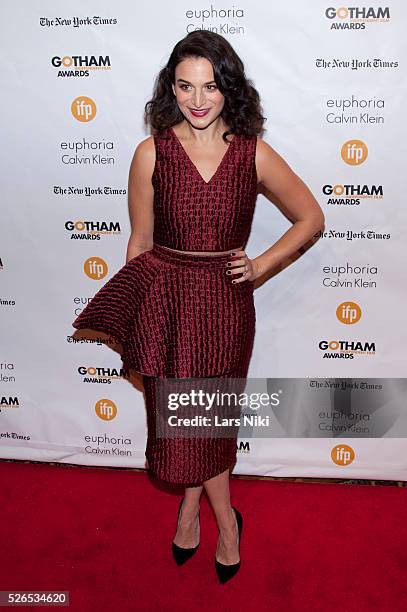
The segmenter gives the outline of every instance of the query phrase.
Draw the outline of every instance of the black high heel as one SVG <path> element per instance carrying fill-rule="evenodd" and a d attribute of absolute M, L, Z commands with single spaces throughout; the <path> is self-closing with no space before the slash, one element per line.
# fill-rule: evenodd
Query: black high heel
<path fill-rule="evenodd" d="M 234 577 L 240 568 L 241 563 L 240 559 L 238 563 L 230 565 L 226 565 L 221 563 L 217 560 L 215 554 L 215 566 L 217 574 L 219 579 L 222 584 Z M 237 509 L 233 507 L 235 513 L 239 536 L 238 544 L 239 548 L 239 556 L 240 554 L 240 544 L 241 536 L 243 521 L 242 517 L 240 513 Z"/>
<path fill-rule="evenodd" d="M 195 547 L 189 548 L 184 548 L 179 546 L 172 542 L 172 550 L 173 556 L 178 566 L 180 566 L 190 559 L 197 550 L 200 544 L 199 542 Z M 182 504 L 185 498 L 183 497 L 180 502 L 178 511 L 177 524 L 178 526 L 178 521 Z M 200 509 L 198 512 L 198 519 L 200 522 Z"/>

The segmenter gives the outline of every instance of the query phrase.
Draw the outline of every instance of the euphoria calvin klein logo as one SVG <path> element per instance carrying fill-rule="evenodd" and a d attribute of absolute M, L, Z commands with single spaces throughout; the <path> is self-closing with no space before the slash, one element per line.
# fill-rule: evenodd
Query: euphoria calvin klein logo
<path fill-rule="evenodd" d="M 109 421 L 115 418 L 117 414 L 117 407 L 113 401 L 109 399 L 101 399 L 96 402 L 95 407 L 95 411 L 98 417 L 103 420 Z"/>
<path fill-rule="evenodd" d="M 348 445 L 344 444 L 339 444 L 334 447 L 331 451 L 331 458 L 334 463 L 339 466 L 346 466 L 350 464 L 354 461 L 355 457 L 355 453 L 353 448 Z"/>
<path fill-rule="evenodd" d="M 322 268 L 323 277 L 322 285 L 329 288 L 333 287 L 344 288 L 353 288 L 366 289 L 377 288 L 377 283 L 376 279 L 371 277 L 378 275 L 378 267 L 369 264 L 358 266 L 360 265 L 350 265 L 347 261 L 343 264 L 324 265 Z"/>
<path fill-rule="evenodd" d="M 343 323 L 348 325 L 356 323 L 360 320 L 362 313 L 360 306 L 357 303 L 349 301 L 350 302 L 344 302 L 339 305 L 336 310 L 336 315 L 338 320 Z"/>
<path fill-rule="evenodd" d="M 363 141 L 357 139 L 353 139 L 344 143 L 341 148 L 341 156 L 344 162 L 350 165 L 359 165 L 365 162 L 367 158 L 368 154 L 368 149 L 366 145 Z"/>
<path fill-rule="evenodd" d="M 86 96 L 79 96 L 72 101 L 71 107 L 71 111 L 74 118 L 81 122 L 88 122 L 94 119 L 96 115 L 96 105 L 94 101 L 90 98 Z"/>
<path fill-rule="evenodd" d="M 98 257 L 90 257 L 85 261 L 84 266 L 84 271 L 86 275 L 90 278 L 94 280 L 99 280 L 104 278 L 108 272 L 108 266 L 106 262 L 102 258 Z"/>

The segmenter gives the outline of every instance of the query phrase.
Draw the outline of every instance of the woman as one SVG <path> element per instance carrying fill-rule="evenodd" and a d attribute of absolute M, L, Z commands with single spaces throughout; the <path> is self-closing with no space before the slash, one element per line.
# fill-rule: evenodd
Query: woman
<path fill-rule="evenodd" d="M 176 44 L 166 65 L 159 73 L 152 99 L 146 105 L 146 122 L 154 129 L 154 135 L 140 142 L 135 151 L 129 174 L 129 207 L 132 230 L 128 245 L 126 263 L 99 291 L 74 322 L 74 327 L 101 330 L 116 338 L 123 345 L 122 362 L 143 375 L 147 414 L 148 433 L 146 455 L 150 471 L 164 480 L 185 486 L 185 492 L 178 509 L 178 520 L 172 548 L 175 561 L 181 565 L 197 551 L 200 539 L 199 504 L 201 493 L 205 489 L 215 514 L 219 535 L 215 556 L 215 566 L 221 584 L 233 577 L 240 567 L 240 537 L 242 529 L 242 515 L 230 502 L 229 477 L 236 461 L 236 430 L 228 436 L 204 435 L 202 428 L 191 435 L 174 436 L 163 426 L 164 403 L 172 388 L 190 389 L 191 379 L 198 377 L 207 389 L 215 382 L 225 385 L 231 379 L 244 381 L 247 374 L 255 334 L 254 281 L 294 253 L 323 227 L 324 215 L 308 188 L 271 146 L 261 140 L 264 120 L 257 92 L 245 75 L 243 63 L 225 38 L 210 31 L 194 31 Z M 253 259 L 247 256 L 245 248 L 250 232 L 259 183 L 278 196 L 295 223 L 274 245 Z"/>

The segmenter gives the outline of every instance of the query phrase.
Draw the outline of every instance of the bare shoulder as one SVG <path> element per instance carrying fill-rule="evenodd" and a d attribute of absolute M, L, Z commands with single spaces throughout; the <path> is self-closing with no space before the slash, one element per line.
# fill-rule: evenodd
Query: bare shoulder
<path fill-rule="evenodd" d="M 140 141 L 136 147 L 134 152 L 133 159 L 136 159 L 136 161 L 141 161 L 145 160 L 147 163 L 155 160 L 155 150 L 154 137 L 150 136 Z"/>
<path fill-rule="evenodd" d="M 154 169 L 156 153 L 155 150 L 154 136 L 149 136 L 138 143 L 135 149 L 132 160 L 130 170 L 131 174 L 135 173 L 139 175 L 147 175 L 151 176 Z"/>
<path fill-rule="evenodd" d="M 268 181 L 271 176 L 277 176 L 282 173 L 289 174 L 293 174 L 292 170 L 288 164 L 276 150 L 259 136 L 257 136 L 256 153 L 256 168 L 258 180 L 259 183 Z"/>

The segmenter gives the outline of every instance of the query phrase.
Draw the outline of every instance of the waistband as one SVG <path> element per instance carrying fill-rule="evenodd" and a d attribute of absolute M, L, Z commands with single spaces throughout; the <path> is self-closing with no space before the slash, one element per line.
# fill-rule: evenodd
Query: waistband
<path fill-rule="evenodd" d="M 195 265 L 213 268 L 214 267 L 225 267 L 226 262 L 234 260 L 234 258 L 228 253 L 221 255 L 199 255 L 178 251 L 172 251 L 154 242 L 152 252 L 160 257 L 159 258 L 169 262 L 180 263 L 184 262 L 189 265 Z"/>

